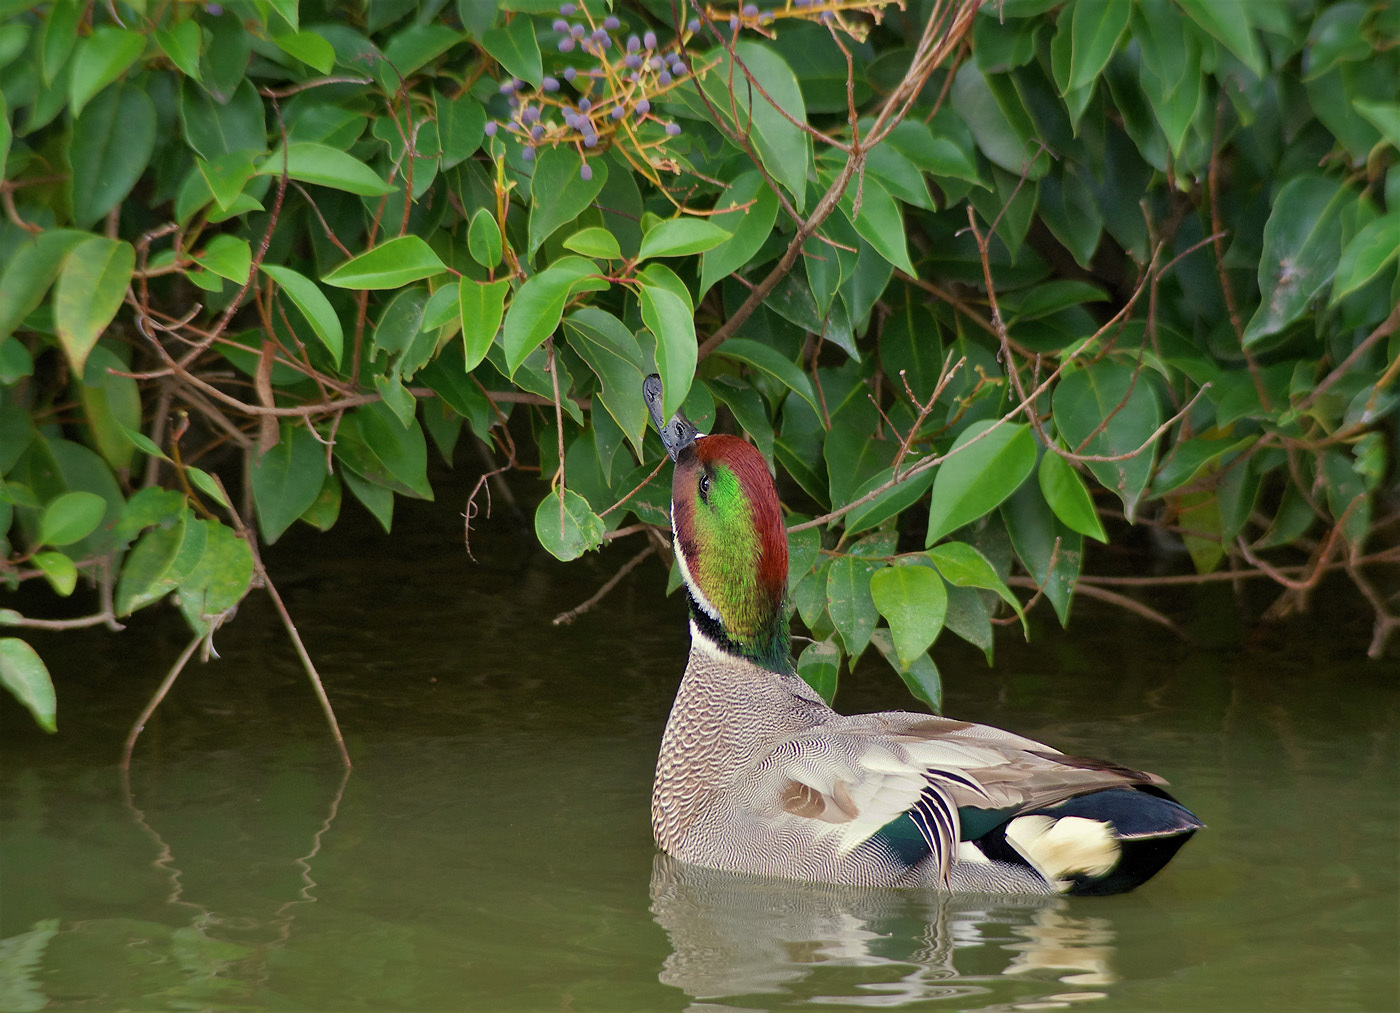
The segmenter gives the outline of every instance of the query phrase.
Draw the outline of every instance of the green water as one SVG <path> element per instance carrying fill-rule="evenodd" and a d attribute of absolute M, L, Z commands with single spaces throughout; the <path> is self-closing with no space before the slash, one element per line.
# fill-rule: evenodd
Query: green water
<path fill-rule="evenodd" d="M 683 611 L 655 564 L 644 566 L 575 626 L 553 628 L 548 619 L 586 598 L 628 551 L 570 568 L 539 559 L 528 538 L 496 533 L 469 564 L 445 507 L 401 514 L 393 541 L 350 526 L 328 537 L 292 536 L 270 556 L 274 575 L 324 675 L 356 765 L 341 771 L 310 691 L 270 609 L 255 598 L 216 642 L 223 659 L 188 670 L 139 741 L 128 784 L 115 765 L 126 728 L 184 644 L 180 619 L 160 609 L 124 633 L 35 638 L 59 681 L 60 735 L 44 737 L 10 701 L 0 699 L 0 1010 L 742 1010 L 879 1007 L 938 1010 L 1386 1011 L 1400 1008 L 1400 766 L 1397 664 L 1362 659 L 1368 630 L 1347 601 L 1319 600 L 1320 616 L 1240 641 L 1228 596 L 1183 596 L 1170 603 L 1199 639 L 1188 646 L 1130 617 L 1083 606 L 1068 635 L 1042 623 L 1029 646 L 1004 635 L 994 669 L 967 652 L 942 654 L 949 713 L 1010 728 L 1068 750 L 1159 771 L 1209 825 L 1158 879 L 1130 896 L 1045 901 L 844 890 L 700 874 L 656 860 L 646 820 L 652 761 L 686 649 Z M 912 705 L 879 662 L 845 680 L 837 704 L 847 710 Z"/>

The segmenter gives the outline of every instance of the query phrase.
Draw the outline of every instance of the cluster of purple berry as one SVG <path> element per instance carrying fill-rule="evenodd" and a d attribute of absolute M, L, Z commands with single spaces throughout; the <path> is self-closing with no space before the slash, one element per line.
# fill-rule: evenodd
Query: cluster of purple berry
<path fill-rule="evenodd" d="M 566 1 L 551 26 L 558 35 L 557 48 L 562 55 L 580 51 L 597 59 L 593 67 L 582 69 L 568 64 L 559 76 L 544 76 L 540 87 L 530 94 L 526 82 L 510 77 L 499 86 L 512 112 L 508 121 L 488 121 L 485 134 L 495 137 L 502 128 L 522 142 L 521 158 L 531 161 L 538 145 L 566 143 L 576 144 L 585 160 L 580 172 L 583 179 L 591 179 L 593 173 L 586 160 L 589 151 L 598 149 L 601 139 L 616 134 L 630 116 L 635 124 L 648 121 L 660 125 L 668 137 L 682 133 L 678 123 L 659 120 L 652 113 L 652 99 L 691 73 L 675 45 L 662 46 L 653 31 L 620 39 L 621 21 L 611 14 L 597 22 L 588 11 Z M 561 95 L 561 77 L 568 90 Z M 577 98 L 566 97 L 571 90 Z"/>

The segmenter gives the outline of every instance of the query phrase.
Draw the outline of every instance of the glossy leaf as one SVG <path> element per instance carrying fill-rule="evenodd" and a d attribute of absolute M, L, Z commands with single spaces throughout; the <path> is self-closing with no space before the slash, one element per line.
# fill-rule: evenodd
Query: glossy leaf
<path fill-rule="evenodd" d="M 575 148 L 560 146 L 543 149 L 537 157 L 535 173 L 531 182 L 532 192 L 544 198 L 532 200 L 529 218 L 529 256 L 533 257 L 542 243 L 560 227 L 575 220 L 597 197 L 607 179 L 606 162 L 594 159 L 592 178 L 585 180 L 580 175 L 582 160 Z"/>
<path fill-rule="evenodd" d="M 240 285 L 247 281 L 251 263 L 251 248 L 247 240 L 225 234 L 214 237 L 196 258 L 204 269 Z"/>
<path fill-rule="evenodd" d="M 503 254 L 500 229 L 493 215 L 485 208 L 480 208 L 472 215 L 468 231 L 468 248 L 471 256 L 478 264 L 489 269 L 494 268 L 500 264 Z"/>
<path fill-rule="evenodd" d="M 571 348 L 583 359 L 598 378 L 600 385 L 598 398 L 641 457 L 647 416 L 644 402 L 637 395 L 642 383 L 641 352 L 635 336 L 615 317 L 595 307 L 583 307 L 563 319 L 563 327 Z"/>
<path fill-rule="evenodd" d="M 1035 439 L 1028 426 L 1018 423 L 1002 423 L 997 419 L 970 424 L 953 444 L 948 457 L 937 469 L 933 482 L 926 545 L 932 545 L 952 531 L 975 520 L 994 509 L 1030 475 L 1036 460 Z"/>
<path fill-rule="evenodd" d="M 156 142 L 157 118 L 153 103 L 143 90 L 133 84 L 122 84 L 104 90 L 88 103 L 75 121 L 70 155 L 72 166 L 72 203 L 74 223 L 83 228 L 92 226 L 127 196 L 148 165 Z"/>
<path fill-rule="evenodd" d="M 720 279 L 745 266 L 771 234 L 778 210 L 778 199 L 757 171 L 749 171 L 736 178 L 718 202 L 717 209 L 732 207 L 738 209 L 715 215 L 711 220 L 719 227 L 729 232 L 730 238 L 704 253 L 701 262 L 700 293 L 704 293 Z"/>
<path fill-rule="evenodd" d="M 39 656 L 27 642 L 17 638 L 0 638 L 0 682 L 31 714 L 38 725 L 49 733 L 56 732 L 56 697 L 49 672 Z"/>
<path fill-rule="evenodd" d="M 973 546 L 963 542 L 948 542 L 929 548 L 926 556 L 931 559 L 944 579 L 954 586 L 981 588 L 995 592 L 1020 618 L 1025 635 L 1029 638 L 1029 631 L 1021 604 L 998 574 L 986 557 Z"/>
<path fill-rule="evenodd" d="M 1072 529 L 1106 544 L 1108 540 L 1086 485 L 1071 464 L 1057 454 L 1047 452 L 1041 459 L 1038 470 L 1038 483 L 1045 500 L 1060 520 Z"/>
<path fill-rule="evenodd" d="M 503 26 L 484 32 L 480 38 L 481 45 L 492 58 L 499 62 L 508 73 L 537 87 L 541 84 L 543 75 L 541 55 L 531 20 L 527 17 L 519 16 L 511 19 Z"/>
<path fill-rule="evenodd" d="M 274 35 L 270 39 L 280 50 L 323 74 L 329 74 L 334 67 L 335 55 L 333 47 L 322 37 L 313 32 L 306 31 Z"/>
<path fill-rule="evenodd" d="M 1369 223 L 1347 243 L 1336 269 L 1332 298 L 1333 303 L 1364 285 L 1400 255 L 1400 211 L 1393 211 Z"/>
<path fill-rule="evenodd" d="M 481 145 L 486 119 L 485 111 L 477 99 L 468 93 L 448 101 L 441 93 L 435 93 L 439 142 L 441 146 L 442 168 L 447 169 L 464 161 L 477 151 Z"/>
<path fill-rule="evenodd" d="M 343 263 L 322 278 L 323 283 L 339 288 L 376 290 L 396 288 L 445 272 L 447 268 L 438 256 L 422 239 L 415 235 L 407 235 L 389 240 Z"/>
<path fill-rule="evenodd" d="M 465 352 L 465 370 L 470 372 L 484 359 L 500 329 L 505 310 L 505 299 L 509 292 L 509 280 L 505 279 L 484 283 L 464 278 L 460 284 L 459 299 L 460 320 Z"/>
<path fill-rule="evenodd" d="M 840 650 L 832 640 L 813 642 L 804 647 L 797 660 L 798 675 L 830 705 L 834 699 L 838 685 L 841 655 Z"/>
<path fill-rule="evenodd" d="M 275 148 L 257 167 L 256 174 L 277 177 L 285 172 L 288 178 L 364 196 L 380 196 L 393 192 L 393 188 L 368 166 L 345 152 L 327 145 L 309 142 L 294 142 L 284 147 Z"/>
<path fill-rule="evenodd" d="M 894 647 L 902 671 L 907 671 L 935 640 L 942 629 L 947 607 L 947 595 L 942 578 L 932 568 L 915 564 L 890 566 L 877 571 L 871 576 L 870 591 L 875 606 L 888 622 Z"/>
<path fill-rule="evenodd" d="M 101 497 L 89 492 L 75 491 L 62 494 L 46 505 L 39 524 L 38 543 L 55 546 L 69 545 L 84 538 L 94 530 L 101 521 L 106 510 L 106 501 Z"/>
<path fill-rule="evenodd" d="M 273 544 L 297 518 L 313 503 L 321 488 L 326 469 L 326 450 L 304 425 L 284 421 L 281 426 L 279 442 L 253 461 L 249 474 L 260 531 L 265 541 Z"/>
<path fill-rule="evenodd" d="M 871 591 L 871 582 L 874 573 L 883 567 L 884 563 L 862 556 L 850 554 L 836 557 L 828 568 L 827 585 L 827 611 L 841 639 L 846 655 L 853 660 L 861 654 L 869 642 L 879 616 Z"/>
<path fill-rule="evenodd" d="M 785 388 L 792 391 L 805 400 L 815 411 L 819 410 L 815 393 L 809 378 L 799 367 L 771 347 L 746 338 L 732 338 L 718 347 L 716 355 L 743 363 L 775 379 Z"/>
<path fill-rule="evenodd" d="M 680 408 L 689 392 L 698 357 L 698 351 L 693 314 L 689 305 L 669 288 L 644 282 L 638 289 L 642 320 L 656 338 L 656 364 L 663 383 L 663 417 L 669 419 Z"/>
<path fill-rule="evenodd" d="M 184 510 L 174 525 L 168 528 L 154 528 L 143 535 L 125 559 L 115 592 L 114 603 L 117 616 L 124 616 L 156 601 L 176 588 L 197 565 L 203 554 L 207 539 L 208 522 L 194 518 Z"/>
<path fill-rule="evenodd" d="M 259 269 L 278 284 L 309 324 L 317 337 L 338 365 L 342 357 L 344 336 L 339 318 L 329 301 L 314 282 L 288 267 L 263 263 Z"/>
<path fill-rule="evenodd" d="M 1054 421 L 1069 450 L 1080 454 L 1123 459 L 1086 462 L 1098 481 L 1117 494 L 1123 502 L 1126 517 L 1130 522 L 1153 470 L 1155 446 L 1145 445 L 1161 423 L 1161 410 L 1150 383 L 1127 364 L 1105 359 L 1063 377 L 1053 395 Z"/>
<path fill-rule="evenodd" d="M 732 234 L 707 219 L 691 217 L 680 217 L 662 221 L 644 234 L 637 259 L 639 261 L 655 257 L 678 257 L 701 253 L 714 248 L 732 238 Z"/>
<path fill-rule="evenodd" d="M 1127 26 L 1133 5 L 1112 0 L 1074 0 L 1068 26 L 1061 17 L 1059 31 L 1069 31 L 1072 42 L 1072 56 L 1067 80 L 1061 83 L 1061 94 L 1066 95 L 1092 84 L 1101 73 L 1117 47 L 1118 40 Z"/>
<path fill-rule="evenodd" d="M 130 466 L 134 447 L 130 434 L 140 423 L 142 407 L 137 381 L 127 375 L 130 367 L 107 344 L 99 343 L 88 356 L 78 393 L 93 442 L 101 455 L 113 469 L 120 471 Z"/>
<path fill-rule="evenodd" d="M 69 105 L 74 116 L 80 115 L 89 100 L 124 73 L 146 48 L 146 38 L 139 33 L 103 25 L 93 31 L 92 35 L 80 40 L 74 54 L 69 83 Z"/>
<path fill-rule="evenodd" d="M 872 635 L 871 641 L 883 656 L 900 675 L 909 691 L 935 713 L 941 713 L 942 695 L 941 676 L 932 658 L 925 654 L 917 658 L 906 668 L 898 656 L 889 630 L 877 628 Z"/>
<path fill-rule="evenodd" d="M 75 247 L 68 255 L 59 274 L 54 293 L 54 321 L 60 343 L 74 372 L 81 374 L 89 354 L 98 338 L 112 320 L 121 306 L 135 266 L 135 252 L 130 243 L 93 235 Z"/>
<path fill-rule="evenodd" d="M 73 560 L 66 554 L 56 551 L 42 551 L 33 555 L 32 562 L 41 572 L 52 590 L 61 597 L 69 597 L 76 587 L 77 577 L 77 569 Z"/>
<path fill-rule="evenodd" d="M 200 75 L 199 60 L 203 37 L 197 21 L 193 19 L 185 19 L 171 25 L 166 29 L 157 29 L 154 33 L 154 38 L 159 46 L 184 75 L 197 80 Z"/>
<path fill-rule="evenodd" d="M 580 230 L 563 241 L 564 248 L 588 257 L 606 260 L 620 260 L 622 256 L 616 237 L 604 228 L 594 226 Z"/>
<path fill-rule="evenodd" d="M 570 257 L 562 260 L 531 278 L 516 292 L 505 315 L 505 325 L 502 340 L 509 372 L 513 375 L 529 355 L 547 339 L 557 328 L 570 295 L 577 282 L 598 270 L 592 262 L 578 257 Z"/>

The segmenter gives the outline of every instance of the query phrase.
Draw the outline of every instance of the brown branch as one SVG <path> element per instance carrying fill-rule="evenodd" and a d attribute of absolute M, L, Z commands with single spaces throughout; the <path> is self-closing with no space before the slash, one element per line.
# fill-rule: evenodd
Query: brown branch
<path fill-rule="evenodd" d="M 555 626 L 571 624 L 574 620 L 588 611 L 612 590 L 629 573 L 646 558 L 656 551 L 656 546 L 649 542 L 643 549 L 629 560 L 591 596 L 581 604 L 556 616 L 552 621 Z"/>

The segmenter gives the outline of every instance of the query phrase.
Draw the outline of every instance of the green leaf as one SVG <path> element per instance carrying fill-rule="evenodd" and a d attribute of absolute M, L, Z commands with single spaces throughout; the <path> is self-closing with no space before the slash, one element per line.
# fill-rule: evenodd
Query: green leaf
<path fill-rule="evenodd" d="M 716 349 L 716 355 L 743 363 L 771 377 L 801 397 L 816 411 L 820 411 L 810 379 L 803 370 L 772 347 L 747 338 L 730 338 Z"/>
<path fill-rule="evenodd" d="M 797 660 L 797 669 L 799 676 L 829 704 L 833 701 L 838 687 L 841 653 L 834 641 L 829 639 L 824 641 L 815 641 L 807 645 L 802 651 Z"/>
<path fill-rule="evenodd" d="M 1047 452 L 1041 459 L 1038 471 L 1038 481 L 1043 496 L 1058 518 L 1073 530 L 1107 544 L 1107 537 L 1088 490 L 1078 472 L 1063 458 L 1056 454 Z"/>
<path fill-rule="evenodd" d="M 130 243 L 93 235 L 75 247 L 68 256 L 59 274 L 53 298 L 55 327 L 60 343 L 75 373 L 82 374 L 89 353 L 122 304 L 135 266 L 135 252 Z"/>
<path fill-rule="evenodd" d="M 446 271 L 446 266 L 425 241 L 415 235 L 406 235 L 388 241 L 343 263 L 322 278 L 323 283 L 339 288 L 379 290 L 397 288 Z"/>
<path fill-rule="evenodd" d="M 848 656 L 854 661 L 869 643 L 879 615 L 871 590 L 871 583 L 874 572 L 884 566 L 882 562 L 852 554 L 835 558 L 828 570 L 826 594 L 828 612 Z"/>
<path fill-rule="evenodd" d="M 90 233 L 74 230 L 58 229 L 42 232 L 7 249 L 0 277 L 0 338 L 7 337 L 27 315 L 40 305 L 51 284 L 63 266 L 70 250 L 93 237 Z"/>
<path fill-rule="evenodd" d="M 1400 254 L 1400 212 L 1393 211 L 1370 222 L 1347 243 L 1336 269 L 1331 300 L 1334 304 L 1369 281 Z"/>
<path fill-rule="evenodd" d="M 1396 148 L 1400 148 L 1400 102 L 1379 102 L 1361 98 L 1357 98 L 1354 103 L 1355 109 L 1378 130 L 1387 143 Z"/>
<path fill-rule="evenodd" d="M 1130 523 L 1152 472 L 1156 448 L 1146 444 L 1161 423 L 1160 407 L 1150 381 L 1136 375 L 1133 366 L 1105 359 L 1063 377 L 1056 388 L 1052 400 L 1055 425 L 1072 452 L 1099 457 L 1117 457 L 1142 451 L 1124 459 L 1086 462 L 1090 470 L 1105 487 L 1115 492 L 1123 502 L 1125 514 Z"/>
<path fill-rule="evenodd" d="M 554 333 L 559 324 L 565 306 L 578 281 L 597 271 L 597 267 L 590 261 L 577 257 L 566 257 L 531 278 L 516 292 L 506 313 L 502 341 L 508 369 L 512 375 L 532 352 Z"/>
<path fill-rule="evenodd" d="M 504 303 L 510 287 L 508 278 L 490 282 L 477 282 L 464 277 L 460 283 L 459 300 L 459 313 L 465 353 L 465 371 L 470 372 L 484 359 L 500 329 L 504 313 Z"/>
<path fill-rule="evenodd" d="M 1356 200 L 1354 193 L 1336 180 L 1311 174 L 1292 178 L 1275 196 L 1272 210 L 1263 232 L 1263 246 L 1257 270 L 1261 304 L 1245 329 L 1244 344 L 1248 348 L 1279 332 L 1301 316 L 1309 303 L 1332 279 L 1341 255 L 1342 209 Z"/>
<path fill-rule="evenodd" d="M 119 471 L 130 466 L 134 445 L 128 432 L 139 426 L 141 417 L 141 399 L 136 381 L 129 376 L 119 375 L 129 371 L 129 366 L 107 344 L 99 344 L 89 354 L 78 391 L 93 442 L 103 457 L 112 468 Z"/>
<path fill-rule="evenodd" d="M 334 67 L 335 53 L 330 43 L 314 32 L 304 31 L 300 32 L 273 35 L 270 40 L 282 51 L 297 60 L 308 65 L 323 75 L 330 73 Z"/>
<path fill-rule="evenodd" d="M 230 506 L 229 502 L 212 475 L 202 469 L 192 466 L 187 466 L 185 470 L 188 478 L 194 486 L 202 491 L 218 504 L 226 509 Z"/>
<path fill-rule="evenodd" d="M 1059 31 L 1071 31 L 1072 51 L 1068 80 L 1061 84 L 1062 96 L 1092 84 L 1102 72 L 1116 49 L 1118 41 L 1127 25 L 1134 4 L 1114 0 L 1073 0 L 1070 23 L 1066 25 L 1064 13 L 1059 18 Z"/>
<path fill-rule="evenodd" d="M 871 641 L 884 658 L 898 671 L 910 692 L 929 707 L 935 713 L 941 713 L 942 692 L 941 677 L 933 660 L 926 654 L 919 657 L 906 669 L 898 657 L 890 631 L 878 628 L 872 634 Z"/>
<path fill-rule="evenodd" d="M 167 29 L 157 29 L 154 34 L 156 42 L 176 66 L 185 76 L 198 80 L 200 76 L 199 60 L 203 37 L 198 22 L 191 18 L 172 25 Z"/>
<path fill-rule="evenodd" d="M 947 595 L 942 578 L 931 568 L 920 565 L 895 565 L 877 571 L 871 576 L 870 591 L 875 606 L 888 622 L 894 647 L 902 671 L 907 671 L 936 639 L 943 626 L 947 605 Z"/>
<path fill-rule="evenodd" d="M 259 527 L 265 541 L 273 544 L 297 518 L 311 506 L 321 489 L 326 471 L 326 450 L 319 440 L 303 425 L 285 421 L 280 425 L 280 441 L 255 460 L 249 474 Z"/>
<path fill-rule="evenodd" d="M 811 139 L 797 124 L 806 123 L 807 115 L 800 86 L 789 65 L 772 49 L 754 42 L 740 41 L 734 47 L 735 60 L 721 51 L 718 65 L 709 70 L 700 83 L 711 103 L 713 112 L 719 115 L 730 129 L 749 136 L 763 166 L 790 194 L 797 211 L 805 210 L 808 168 L 812 159 Z M 745 71 L 752 75 L 759 87 L 750 87 Z"/>
<path fill-rule="evenodd" d="M 1253 9 L 1250 3 L 1222 2 L 1218 0 L 1177 0 L 1178 4 L 1194 22 L 1222 43 L 1250 69 L 1256 77 L 1263 77 L 1266 69 L 1250 18 Z"/>
<path fill-rule="evenodd" d="M 931 548 L 926 552 L 943 578 L 956 587 L 975 587 L 993 591 L 1012 608 L 1021 621 L 1025 635 L 1029 639 L 1029 630 L 1021 604 L 1010 590 L 984 555 L 971 545 L 963 542 L 946 542 Z"/>
<path fill-rule="evenodd" d="M 663 384 L 663 418 L 669 420 L 685 401 L 693 379 L 698 357 L 698 350 L 692 310 L 680 297 L 668 288 L 643 282 L 638 289 L 642 319 L 656 339 L 656 365 Z"/>
<path fill-rule="evenodd" d="M 424 286 L 414 286 L 397 292 L 382 312 L 374 330 L 371 356 L 377 358 L 381 355 L 387 359 L 389 373 L 395 380 L 411 378 L 435 352 L 437 335 L 435 329 L 424 329 L 424 319 L 429 297 Z M 402 419 L 406 414 L 402 410 L 398 412 Z M 406 416 L 413 417 L 411 407 Z"/>
<path fill-rule="evenodd" d="M 105 89 L 86 105 L 74 124 L 70 153 L 73 218 L 78 227 L 89 228 L 125 198 L 145 170 L 153 152 L 156 140 L 157 118 L 153 103 L 141 88 L 129 83 Z"/>
<path fill-rule="evenodd" d="M 448 100 L 440 93 L 434 92 L 439 138 L 441 148 L 442 168 L 448 169 L 464 161 L 477 151 L 483 138 L 486 119 L 485 111 L 480 103 L 469 93 L 460 96 L 454 100 Z"/>
<path fill-rule="evenodd" d="M 62 494 L 50 502 L 45 508 L 40 521 L 37 543 L 42 545 L 63 546 L 79 541 L 96 529 L 106 510 L 106 501 L 94 493 L 82 491 L 74 491 Z"/>
<path fill-rule="evenodd" d="M 188 623 L 196 633 L 209 633 L 227 613 L 240 603 L 250 587 L 254 568 L 254 560 L 250 546 L 222 523 L 210 522 L 205 550 L 198 564 L 179 586 L 179 606 Z"/>
<path fill-rule="evenodd" d="M 573 147 L 559 146 L 544 149 L 539 153 L 531 186 L 532 199 L 530 208 L 528 255 L 533 258 L 542 243 L 561 226 L 576 221 L 598 195 L 607 179 L 606 162 L 596 159 L 592 162 L 593 176 L 587 181 L 580 176 L 582 158 Z"/>
<path fill-rule="evenodd" d="M 80 40 L 74 54 L 69 84 L 69 103 L 73 115 L 78 116 L 91 98 L 119 77 L 144 51 L 146 43 L 145 35 L 108 26 L 96 28 L 91 36 Z"/>
<path fill-rule="evenodd" d="M 266 130 L 262 101 L 252 83 L 244 79 L 225 103 L 217 102 L 207 91 L 190 81 L 184 81 L 180 94 L 180 117 L 187 143 L 203 158 L 211 161 L 236 153 L 249 156 L 266 151 Z"/>
<path fill-rule="evenodd" d="M 602 310 L 592 306 L 581 308 L 563 319 L 564 332 L 572 349 L 583 359 L 598 378 L 602 387 L 597 397 L 641 457 L 647 417 L 644 403 L 637 393 L 643 380 L 640 349 L 636 338 L 619 319 Z"/>
<path fill-rule="evenodd" d="M 292 269 L 279 265 L 263 263 L 259 269 L 279 285 L 281 289 L 293 303 L 312 328 L 318 339 L 329 352 L 338 366 L 341 360 L 344 338 L 341 322 L 330 302 L 315 283 Z"/>
<path fill-rule="evenodd" d="M 379 196 L 392 193 L 395 188 L 383 180 L 373 169 L 345 152 L 327 145 L 310 142 L 293 142 L 285 148 L 278 146 L 257 166 L 256 175 L 280 177 L 284 170 L 284 153 L 286 175 L 291 179 L 324 186 L 363 196 Z"/>
<path fill-rule="evenodd" d="M 1062 626 L 1068 622 L 1074 586 L 1079 574 L 1082 561 L 1082 536 L 1071 531 L 1057 520 L 1034 483 L 1026 483 L 1001 506 L 1001 513 L 1017 556 L 1050 602 Z"/>
<path fill-rule="evenodd" d="M 56 697 L 49 673 L 39 656 L 26 642 L 17 638 L 0 638 L 0 682 L 32 715 L 39 726 L 50 733 L 56 732 Z"/>
<path fill-rule="evenodd" d="M 534 521 L 536 534 L 541 544 L 559 560 L 569 561 L 601 545 L 605 529 L 604 522 L 594 513 L 587 500 L 567 487 L 563 492 L 562 526 L 559 496 L 553 491 L 541 501 L 536 510 Z"/>
<path fill-rule="evenodd" d="M 503 251 L 500 228 L 491 212 L 485 208 L 480 208 L 472 215 L 467 238 L 469 253 L 478 264 L 492 270 L 501 262 Z"/>
<path fill-rule="evenodd" d="M 1035 126 L 1014 92 L 994 85 L 991 75 L 985 77 L 974 61 L 965 61 L 957 73 L 950 94 L 953 108 L 975 137 L 977 146 L 990 161 L 1018 178 L 1024 169 L 1028 180 L 1034 181 L 1045 175 L 1051 164 L 1049 156 L 1039 147 Z"/>
<path fill-rule="evenodd" d="M 145 533 L 127 556 L 117 583 L 114 602 L 117 615 L 125 616 L 159 599 L 178 586 L 197 565 L 207 542 L 208 522 L 193 518 L 188 510 L 183 510 L 175 524 L 168 528 L 155 528 Z"/>
<path fill-rule="evenodd" d="M 658 257 L 674 257 L 687 256 L 711 250 L 733 237 L 731 233 L 706 219 L 686 216 L 665 220 L 657 224 L 643 235 L 637 261 Z"/>
<path fill-rule="evenodd" d="M 719 227 L 729 232 L 731 237 L 702 255 L 699 290 L 702 294 L 727 275 L 746 266 L 772 233 L 778 210 L 778 200 L 759 172 L 751 170 L 736 177 L 716 204 L 716 209 L 737 208 L 714 216 L 711 220 Z"/>
<path fill-rule="evenodd" d="M 225 233 L 213 238 L 202 252 L 196 254 L 195 259 L 204 269 L 240 285 L 247 281 L 251 263 L 251 249 L 248 241 Z"/>
<path fill-rule="evenodd" d="M 616 239 L 612 233 L 600 227 L 590 227 L 581 230 L 563 241 L 564 248 L 590 258 L 606 260 L 618 260 L 623 258 Z"/>
<path fill-rule="evenodd" d="M 938 466 L 933 482 L 926 545 L 932 545 L 950 532 L 979 518 L 994 509 L 1020 486 L 1034 468 L 1036 457 L 1035 437 L 1026 425 L 992 419 L 972 423 L 958 437 L 944 462 Z"/>
<path fill-rule="evenodd" d="M 850 187 L 842 197 L 840 207 L 857 232 L 884 258 L 895 267 L 912 277 L 917 275 L 908 255 L 903 218 L 898 206 L 885 189 L 872 178 L 867 177 L 861 189 L 863 200 L 857 215 L 854 206 L 855 186 Z"/>
<path fill-rule="evenodd" d="M 68 555 L 57 551 L 45 551 L 34 554 L 32 561 L 41 571 L 46 581 L 58 596 L 67 597 L 71 595 L 76 586 L 77 570 L 75 563 Z"/>
<path fill-rule="evenodd" d="M 491 29 L 483 33 L 480 38 L 481 47 L 510 74 L 526 81 L 536 88 L 541 86 L 543 76 L 541 55 L 531 20 L 527 17 L 518 16 L 511 19 L 505 26 Z"/>

